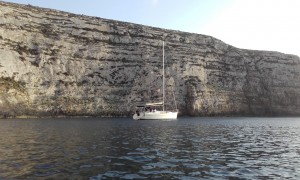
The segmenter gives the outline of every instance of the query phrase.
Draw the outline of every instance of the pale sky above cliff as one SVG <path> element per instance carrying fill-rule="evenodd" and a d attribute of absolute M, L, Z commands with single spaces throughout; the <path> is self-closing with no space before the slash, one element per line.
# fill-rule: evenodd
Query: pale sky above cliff
<path fill-rule="evenodd" d="M 27 4 L 70 12 L 78 14 L 82 14 L 123 21 L 164 28 L 209 35 L 217 38 L 229 44 L 239 48 L 277 51 L 300 56 L 300 25 L 300 0 L 84 0 L 47 0 L 5 0 L 3 1 Z"/>

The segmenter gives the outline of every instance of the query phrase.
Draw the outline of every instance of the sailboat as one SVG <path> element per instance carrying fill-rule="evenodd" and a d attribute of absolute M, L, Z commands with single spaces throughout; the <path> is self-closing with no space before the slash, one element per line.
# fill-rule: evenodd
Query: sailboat
<path fill-rule="evenodd" d="M 152 103 L 147 103 L 144 105 L 137 106 L 137 109 L 133 116 L 133 119 L 138 120 L 160 120 L 177 119 L 177 117 L 178 111 L 169 111 L 165 110 L 165 102 L 164 104 L 165 98 L 165 79 L 164 60 L 164 41 L 163 43 L 163 86 L 163 100 L 162 102 Z M 156 107 L 162 107 L 162 110 L 156 110 Z"/>

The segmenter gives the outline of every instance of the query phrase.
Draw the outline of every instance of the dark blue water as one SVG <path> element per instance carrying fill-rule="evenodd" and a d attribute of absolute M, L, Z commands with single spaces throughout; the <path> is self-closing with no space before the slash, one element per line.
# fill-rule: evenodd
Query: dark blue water
<path fill-rule="evenodd" d="M 133 179 L 226 179 L 300 179 L 300 118 L 180 118 L 176 121 L 136 121 L 126 118 L 73 118 L 71 119 L 18 119 L 0 120 L 0 178 L 17 179 Z"/>

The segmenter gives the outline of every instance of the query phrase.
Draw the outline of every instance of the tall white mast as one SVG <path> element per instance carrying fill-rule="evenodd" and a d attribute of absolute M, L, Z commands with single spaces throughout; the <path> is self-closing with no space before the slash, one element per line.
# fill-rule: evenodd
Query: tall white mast
<path fill-rule="evenodd" d="M 164 40 L 163 42 L 163 112 L 164 110 L 165 103 L 164 105 L 165 98 L 165 90 L 164 89 L 165 89 L 164 85 L 165 87 L 165 83 L 164 72 Z"/>

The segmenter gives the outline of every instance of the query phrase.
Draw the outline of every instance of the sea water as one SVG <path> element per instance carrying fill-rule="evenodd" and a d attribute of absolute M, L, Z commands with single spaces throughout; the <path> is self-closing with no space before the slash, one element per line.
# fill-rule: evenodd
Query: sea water
<path fill-rule="evenodd" d="M 239 179 L 300 179 L 300 118 L 225 118 L 219 117 L 209 118 L 199 117 L 195 118 L 181 117 L 177 120 L 169 121 L 150 120 L 146 121 L 136 121 L 129 118 L 73 118 L 51 119 L 12 119 L 0 120 L 0 179 L 123 179 Z"/>

